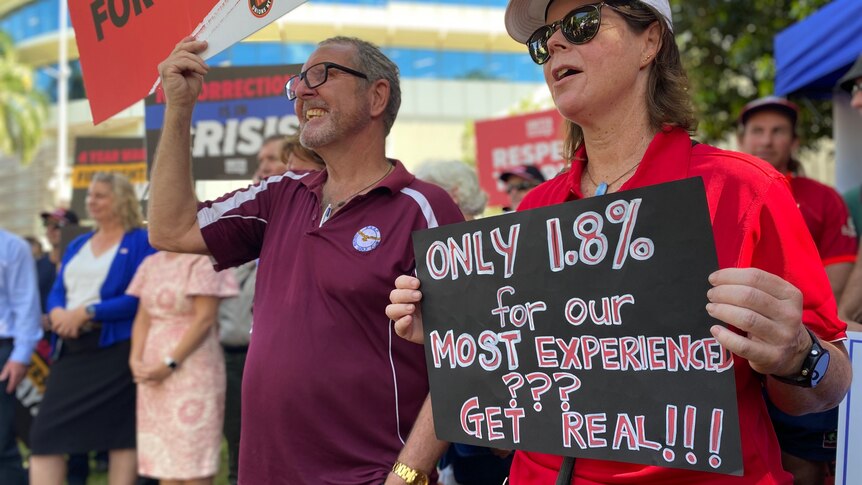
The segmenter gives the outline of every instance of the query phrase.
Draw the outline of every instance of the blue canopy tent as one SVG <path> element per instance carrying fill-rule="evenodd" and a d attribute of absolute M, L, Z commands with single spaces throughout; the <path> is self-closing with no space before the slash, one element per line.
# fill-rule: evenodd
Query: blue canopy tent
<path fill-rule="evenodd" d="M 837 80 L 843 75 L 862 52 L 862 0 L 834 0 L 803 20 L 789 27 L 775 36 L 774 43 L 776 67 L 775 92 L 779 96 L 798 95 L 816 98 L 830 97 Z"/>

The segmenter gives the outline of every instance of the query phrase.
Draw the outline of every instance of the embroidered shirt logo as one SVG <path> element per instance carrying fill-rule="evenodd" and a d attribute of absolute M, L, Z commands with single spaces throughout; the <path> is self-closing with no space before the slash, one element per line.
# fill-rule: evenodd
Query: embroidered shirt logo
<path fill-rule="evenodd" d="M 267 15 L 271 11 L 272 5 L 274 0 L 249 0 L 249 6 L 250 10 L 255 17 L 261 18 Z"/>
<path fill-rule="evenodd" d="M 357 251 L 364 252 L 368 252 L 373 250 L 378 247 L 381 241 L 381 235 L 380 231 L 377 227 L 369 225 L 362 228 L 354 235 L 353 242 L 353 246 Z"/>
<path fill-rule="evenodd" d="M 841 232 L 843 236 L 850 237 L 857 237 L 857 229 L 854 224 L 852 217 L 848 217 L 846 222 L 841 228 Z"/>

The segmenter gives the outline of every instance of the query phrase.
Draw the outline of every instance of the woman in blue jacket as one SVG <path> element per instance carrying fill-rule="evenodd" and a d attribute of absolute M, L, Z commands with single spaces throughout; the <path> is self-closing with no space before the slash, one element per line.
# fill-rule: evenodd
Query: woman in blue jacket
<path fill-rule="evenodd" d="M 86 453 L 92 450 L 110 450 L 108 482 L 112 485 L 132 485 L 136 477 L 135 430 L 135 388 L 128 364 L 132 323 L 137 310 L 138 299 L 124 293 L 144 257 L 156 252 L 148 243 L 147 231 L 143 228 L 141 209 L 132 186 L 124 176 L 114 173 L 99 173 L 94 176 L 89 188 L 86 202 L 89 215 L 96 223 L 95 231 L 81 236 L 70 243 L 63 258 L 59 273 L 48 299 L 49 318 L 55 335 L 55 356 L 44 397 L 31 430 L 31 482 L 46 485 L 62 485 L 65 477 L 65 454 Z"/>

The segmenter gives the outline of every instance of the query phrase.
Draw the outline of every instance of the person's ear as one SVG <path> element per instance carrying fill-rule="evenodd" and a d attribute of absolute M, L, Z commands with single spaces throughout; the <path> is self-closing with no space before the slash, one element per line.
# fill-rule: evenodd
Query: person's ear
<path fill-rule="evenodd" d="M 369 100 L 370 98 L 371 117 L 379 117 L 385 110 L 388 104 L 390 93 L 390 86 L 388 80 L 383 79 L 375 80 L 371 86 Z"/>
<path fill-rule="evenodd" d="M 661 26 L 659 21 L 654 21 L 642 34 L 644 43 L 642 51 L 641 62 L 641 67 L 647 67 L 656 56 L 660 50 L 662 45 L 662 35 L 663 27 Z"/>

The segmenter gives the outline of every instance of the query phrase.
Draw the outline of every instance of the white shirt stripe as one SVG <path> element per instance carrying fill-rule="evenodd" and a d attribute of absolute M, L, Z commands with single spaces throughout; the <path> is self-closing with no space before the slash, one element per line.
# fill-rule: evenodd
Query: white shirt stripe
<path fill-rule="evenodd" d="M 209 207 L 205 207 L 199 210 L 197 215 L 199 226 L 202 229 L 223 217 L 225 213 L 237 208 L 244 203 L 255 199 L 258 194 L 266 190 L 270 184 L 274 184 L 279 182 L 286 177 L 297 180 L 315 172 L 308 172 L 300 174 L 289 171 L 281 175 L 275 175 L 263 180 L 257 185 L 250 186 L 246 189 L 237 191 L 230 197 L 222 201 L 214 203 Z M 267 223 L 266 220 L 255 217 L 257 219 Z"/>
<path fill-rule="evenodd" d="M 424 195 L 417 190 L 406 187 L 400 190 L 401 192 L 410 197 L 418 204 L 427 222 L 427 228 L 435 228 L 439 226 L 430 203 Z"/>
<path fill-rule="evenodd" d="M 392 341 L 394 329 L 394 323 L 390 318 L 389 323 L 389 343 L 388 350 L 394 387 L 395 407 L 395 414 L 397 435 L 403 446 L 405 444 L 405 440 L 401 432 L 399 401 L 398 384 L 394 360 L 392 350 Z"/>

